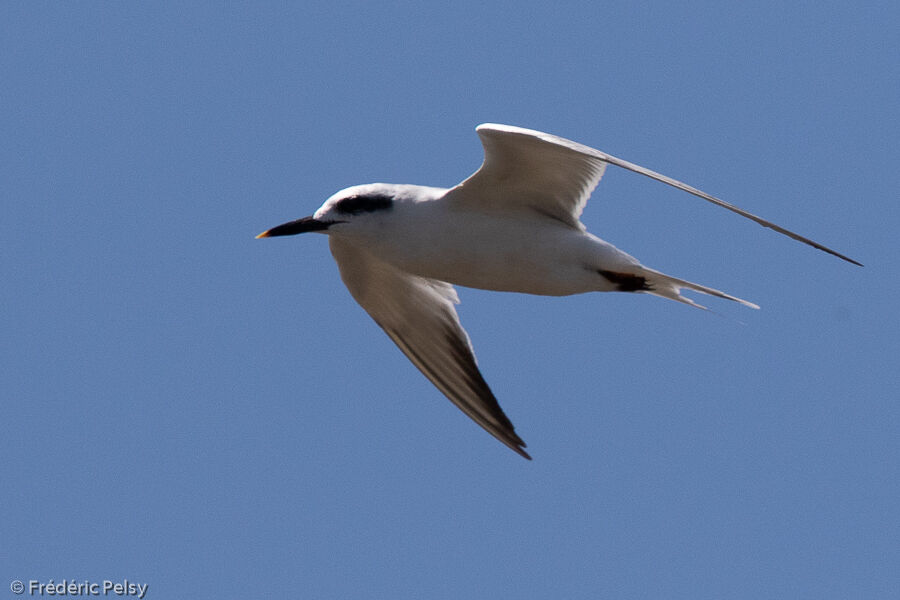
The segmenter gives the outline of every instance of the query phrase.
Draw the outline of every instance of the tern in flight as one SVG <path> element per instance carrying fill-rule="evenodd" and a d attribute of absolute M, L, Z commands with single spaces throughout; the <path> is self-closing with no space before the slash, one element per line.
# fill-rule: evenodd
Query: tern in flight
<path fill-rule="evenodd" d="M 860 266 L 857 261 L 681 182 L 573 141 L 533 130 L 499 124 L 482 124 L 476 128 L 484 149 L 484 162 L 475 173 L 453 188 L 377 183 L 350 187 L 334 194 L 311 216 L 279 225 L 256 236 L 264 238 L 314 232 L 326 234 L 343 281 L 355 299 L 424 375 L 461 410 L 500 441 L 525 458 L 530 456 L 479 370 L 468 335 L 461 325 L 454 305 L 459 302 L 453 285 L 489 290 L 555 296 L 608 291 L 646 293 L 704 308 L 680 293 L 683 289 L 731 300 L 755 309 L 759 306 L 723 292 L 664 274 L 641 264 L 637 259 L 586 231 L 579 218 L 588 199 L 609 164 L 636 172 L 704 199 L 808 245 Z"/>

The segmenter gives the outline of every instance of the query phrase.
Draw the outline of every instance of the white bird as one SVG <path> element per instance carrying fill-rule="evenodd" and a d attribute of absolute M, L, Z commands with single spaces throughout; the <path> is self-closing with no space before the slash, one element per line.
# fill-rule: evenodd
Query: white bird
<path fill-rule="evenodd" d="M 465 414 L 521 456 L 531 459 L 478 368 L 472 346 L 454 307 L 459 301 L 453 285 L 499 291 L 558 296 L 597 291 L 617 291 L 647 293 L 704 308 L 681 294 L 682 288 L 730 300 L 752 307 L 756 305 L 720 291 L 669 276 L 642 265 L 638 260 L 586 231 L 578 218 L 609 163 L 639 173 L 707 200 L 787 236 L 860 266 L 859 262 L 674 179 L 563 138 L 533 130 L 499 124 L 483 124 L 476 127 L 486 154 L 482 165 L 474 174 L 452 189 L 379 183 L 349 187 L 333 195 L 312 215 L 261 232 L 258 238 L 314 232 L 328 234 L 331 251 L 349 292 L 421 372 Z"/>

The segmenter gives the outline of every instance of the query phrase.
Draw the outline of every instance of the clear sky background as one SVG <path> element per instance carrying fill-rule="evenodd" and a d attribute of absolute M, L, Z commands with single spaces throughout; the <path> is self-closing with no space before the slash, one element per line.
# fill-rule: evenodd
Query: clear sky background
<path fill-rule="evenodd" d="M 0 303 L 0 598 L 13 597 L 9 581 L 127 580 L 149 584 L 148 598 L 900 598 L 900 334 L 897 233 L 900 150 L 900 12 L 895 3 L 352 2 L 294 3 L 3 3 L 0 9 Z M 312 213 L 333 191 L 371 181 L 452 186 L 479 167 L 483 154 L 473 127 L 488 120 L 556 133 L 676 177 L 865 262 L 857 268 L 665 186 L 611 167 L 583 215 L 588 228 L 652 267 L 758 302 L 762 311 L 704 297 L 717 315 L 644 295 L 601 294 L 552 299 L 460 289 L 460 311 L 487 379 L 535 458 L 526 462 L 484 432 L 442 397 L 349 297 L 321 236 L 254 240 L 263 229 Z"/>

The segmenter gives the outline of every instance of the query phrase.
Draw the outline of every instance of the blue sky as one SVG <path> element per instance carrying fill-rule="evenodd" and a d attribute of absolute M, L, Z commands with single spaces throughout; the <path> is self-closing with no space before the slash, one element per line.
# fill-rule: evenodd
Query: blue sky
<path fill-rule="evenodd" d="M 896 598 L 900 593 L 900 393 L 897 253 L 900 69 L 895 3 L 418 3 L 310 2 L 241 5 L 230 3 L 4 3 L 0 9 L 0 190 L 3 201 L 0 369 L 0 597 L 13 597 L 9 581 L 124 580 L 149 584 L 148 598 Z M 760 312 L 707 298 L 716 315 L 647 296 L 612 294 L 543 298 L 460 289 L 460 312 L 486 377 L 535 460 L 522 460 L 462 415 L 423 378 L 348 296 L 321 236 L 254 241 L 263 229 L 311 213 L 338 188 L 374 181 L 452 186 L 480 166 L 481 148 L 473 127 L 489 120 L 560 134 L 690 183 L 858 259 L 867 267 L 853 267 L 663 185 L 611 167 L 584 213 L 588 228 L 653 267 L 758 302 Z"/>

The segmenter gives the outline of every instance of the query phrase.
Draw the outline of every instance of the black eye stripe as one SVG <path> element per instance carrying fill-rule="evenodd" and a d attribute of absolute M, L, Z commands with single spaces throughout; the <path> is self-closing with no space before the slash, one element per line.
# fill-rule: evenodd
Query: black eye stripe
<path fill-rule="evenodd" d="M 365 212 L 372 212 L 380 210 L 386 210 L 392 208 L 393 200 L 390 196 L 384 195 L 358 195 L 342 199 L 336 203 L 335 208 L 337 212 L 347 214 L 357 214 Z"/>

